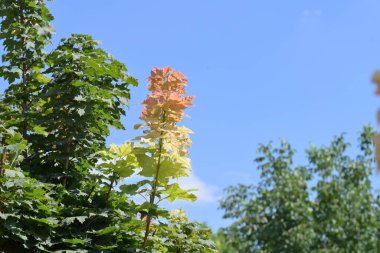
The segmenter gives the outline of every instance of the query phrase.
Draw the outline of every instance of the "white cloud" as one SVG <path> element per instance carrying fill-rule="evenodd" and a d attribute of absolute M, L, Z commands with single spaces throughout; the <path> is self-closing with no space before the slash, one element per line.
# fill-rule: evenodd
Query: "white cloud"
<path fill-rule="evenodd" d="M 316 10 L 304 10 L 302 14 L 305 16 L 320 16 L 322 13 L 322 11 L 318 9 L 314 9 Z"/>
<path fill-rule="evenodd" d="M 216 194 L 218 190 L 218 187 L 208 184 L 200 179 L 200 178 L 194 175 L 194 173 L 191 173 L 189 177 L 185 177 L 178 180 L 178 182 L 183 189 L 196 189 L 198 190 L 193 193 L 198 196 L 198 201 L 207 202 L 215 202 L 218 200 L 218 196 Z"/>

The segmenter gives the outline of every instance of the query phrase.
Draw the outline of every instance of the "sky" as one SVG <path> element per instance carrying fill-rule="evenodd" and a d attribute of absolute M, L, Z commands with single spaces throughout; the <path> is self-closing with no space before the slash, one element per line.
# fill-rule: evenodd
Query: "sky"
<path fill-rule="evenodd" d="M 101 46 L 119 60 L 126 64 L 131 75 L 139 79 L 139 86 L 132 89 L 132 101 L 124 122 L 126 126 L 126 131 L 113 131 L 107 143 L 122 143 L 137 135 L 132 126 L 139 121 L 141 104 L 147 93 L 147 81 L 151 68 L 169 66 L 185 74 L 189 80 L 188 93 L 196 97 L 194 106 L 186 111 L 191 116 L 182 123 L 193 130 L 191 154 L 193 170 L 191 177 L 180 181 L 185 187 L 198 188 L 198 201 L 194 203 L 176 202 L 172 208 L 183 207 L 192 220 L 205 221 L 214 229 L 228 225 L 232 221 L 222 220 L 223 211 L 218 210 L 218 200 L 224 196 L 223 189 L 236 183 L 256 184 L 260 176 L 253 162 L 258 144 L 287 139 L 298 152 L 295 162 L 305 162 L 303 150 L 312 143 L 316 145 L 328 144 L 334 135 L 345 132 L 349 141 L 355 141 L 363 125 L 370 123 L 377 127 L 376 114 L 380 100 L 374 96 L 374 86 L 370 82 L 373 72 L 380 67 L 379 0 L 293 0 L 289 1 L 271 0 L 193 0 L 189 1 L 167 0 L 156 1 L 150 0 L 108 0 L 56 0 L 48 4 L 55 18 L 53 24 L 56 30 L 54 45 L 62 38 L 74 33 L 90 34 L 102 42 Z M 380 178 L 377 174 L 373 180 L 375 184 Z"/>

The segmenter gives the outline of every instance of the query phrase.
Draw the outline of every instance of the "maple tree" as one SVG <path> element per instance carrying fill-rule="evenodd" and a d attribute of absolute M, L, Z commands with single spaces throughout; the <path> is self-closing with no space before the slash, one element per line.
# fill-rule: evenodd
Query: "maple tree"
<path fill-rule="evenodd" d="M 44 68 L 46 56 L 45 47 L 52 42 L 50 40 L 54 31 L 50 23 L 53 18 L 43 1 L 9 0 L 3 0 L 0 2 L 1 30 L 1 39 L 3 40 L 4 50 L 2 57 L 3 64 L 0 69 L 0 77 L 4 78 L 9 84 L 5 93 L 5 101 L 12 109 L 4 119 L 8 119 L 8 123 L 18 127 L 24 139 L 28 138 L 29 133 L 33 131 L 33 114 L 38 106 L 38 93 L 41 87 L 42 82 L 45 78 L 42 72 Z"/>
<path fill-rule="evenodd" d="M 177 199 L 195 201 L 196 197 L 190 189 L 182 189 L 178 183 L 173 181 L 184 176 L 188 176 L 191 169 L 190 160 L 187 156 L 191 142 L 189 136 L 191 132 L 187 127 L 177 125 L 185 115 L 184 110 L 192 104 L 194 97 L 185 95 L 187 81 L 183 74 L 168 67 L 152 69 L 148 87 L 151 92 L 143 103 L 144 107 L 140 117 L 145 123 L 135 125 L 135 129 L 143 129 L 143 135 L 135 138 L 133 142 L 127 142 L 120 146 L 112 145 L 108 152 L 102 152 L 102 158 L 105 162 L 99 165 L 99 170 L 103 173 L 109 175 L 108 179 L 109 191 L 123 179 L 135 174 L 144 178 L 133 184 L 120 184 L 120 190 L 129 195 L 142 195 L 146 201 L 142 202 L 137 208 L 141 214 L 141 218 L 144 222 L 144 231 L 143 248 L 155 247 L 157 238 L 148 238 L 161 229 L 152 223 L 155 218 L 159 223 L 161 218 L 170 220 L 170 213 L 159 207 L 159 203 L 165 200 L 172 202 Z"/>
<path fill-rule="evenodd" d="M 53 29 L 50 23 L 53 18 L 44 1 L 28 0 L 0 0 L 0 15 L 2 19 L 0 34 L 4 47 L 0 75 L 8 84 L 0 101 L 0 252 L 215 252 L 210 236 L 211 230 L 199 223 L 189 221 L 183 212 L 171 212 L 160 205 L 162 201 L 181 199 L 193 201 L 197 198 L 190 190 L 181 188 L 176 179 L 188 175 L 191 168 L 187 152 L 190 146 L 189 129 L 178 125 L 185 115 L 184 110 L 192 104 L 194 97 L 185 95 L 186 79 L 182 74 L 167 67 L 153 68 L 148 87 L 151 93 L 145 101 L 141 119 L 145 122 L 135 127 L 144 129 L 143 135 L 121 145 L 106 147 L 105 142 L 111 128 L 124 129 L 121 121 L 130 97 L 129 86 L 137 86 L 137 80 L 128 73 L 126 66 L 101 48 L 98 42 L 89 35 L 75 34 L 61 40 L 60 44 L 49 53 L 44 52 L 47 45 L 51 43 Z M 137 174 L 144 179 L 134 183 L 129 180 Z M 136 201 L 135 194 L 144 197 L 146 201 Z"/>
<path fill-rule="evenodd" d="M 99 47 L 99 42 L 88 35 L 73 34 L 69 37 L 62 39 L 59 46 L 47 56 L 47 67 L 45 74 L 51 77 L 41 90 L 39 97 L 42 102 L 36 121 L 45 133 L 45 135 L 38 134 L 34 136 L 32 148 L 34 156 L 32 160 L 31 171 L 35 174 L 43 175 L 49 181 L 59 180 L 64 183 L 74 184 L 82 179 L 81 174 L 76 164 L 83 163 L 79 168 L 83 171 L 86 163 L 89 168 L 94 165 L 97 159 L 88 159 L 94 153 L 105 148 L 105 140 L 110 132 L 110 127 L 117 129 L 125 129 L 120 121 L 121 116 L 125 115 L 125 107 L 130 97 L 129 85 L 137 86 L 137 80 L 128 74 L 126 66 Z M 75 165 L 72 161 L 77 161 Z"/>

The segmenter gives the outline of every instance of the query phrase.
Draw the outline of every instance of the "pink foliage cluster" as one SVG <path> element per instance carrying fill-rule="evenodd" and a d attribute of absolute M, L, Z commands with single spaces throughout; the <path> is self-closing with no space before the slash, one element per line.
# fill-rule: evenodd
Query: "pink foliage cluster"
<path fill-rule="evenodd" d="M 193 104 L 194 96 L 185 96 L 186 90 L 187 80 L 183 74 L 174 70 L 167 66 L 163 68 L 152 68 L 151 75 L 148 79 L 149 82 L 148 89 L 151 92 L 143 103 L 144 107 L 140 119 L 144 120 L 149 129 L 144 131 L 146 138 L 152 139 L 161 137 L 166 133 L 177 129 L 176 124 L 182 120 L 185 115 L 184 110 Z"/>

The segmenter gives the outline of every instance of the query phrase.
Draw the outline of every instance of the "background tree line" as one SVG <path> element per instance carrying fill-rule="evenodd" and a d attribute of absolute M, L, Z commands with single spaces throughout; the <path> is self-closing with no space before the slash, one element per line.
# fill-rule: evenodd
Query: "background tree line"
<path fill-rule="evenodd" d="M 380 209 L 379 194 L 371 185 L 370 177 L 375 169 L 373 146 L 373 128 L 366 126 L 360 134 L 358 148 L 349 149 L 350 145 L 342 135 L 335 137 L 330 145 L 319 147 L 311 146 L 306 152 L 307 161 L 305 165 L 297 166 L 293 164 L 294 151 L 288 142 L 283 141 L 279 147 L 275 147 L 271 144 L 260 146 L 258 150 L 259 154 L 255 161 L 261 173 L 260 180 L 257 184 L 232 186 L 226 189 L 227 196 L 220 203 L 220 207 L 224 212 L 224 218 L 233 219 L 232 225 L 219 231 L 215 238 L 220 252 L 290 252 L 295 253 L 320 252 L 379 252 L 380 248 L 379 230 L 380 226 Z M 356 156 L 352 156 L 352 150 L 355 150 Z"/>

